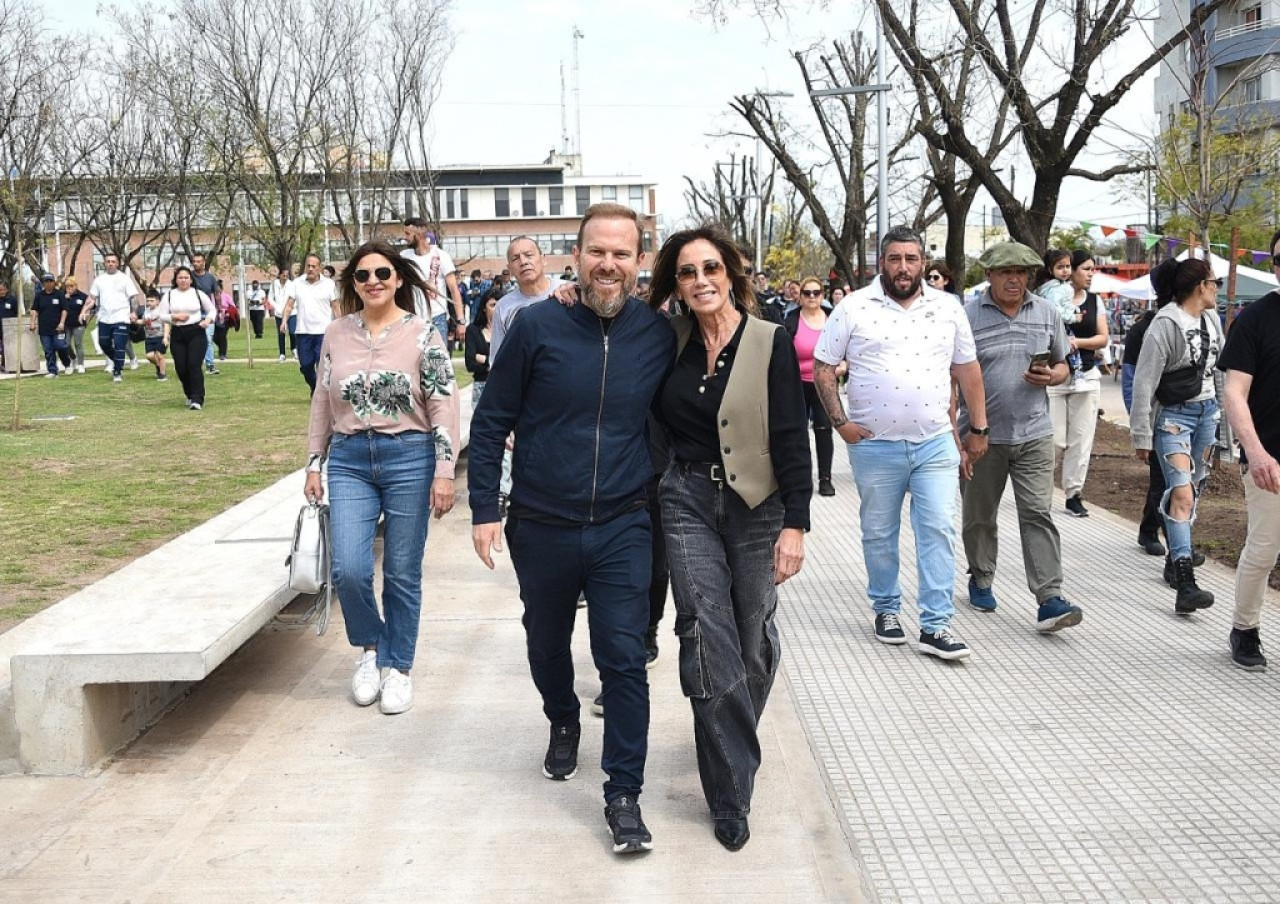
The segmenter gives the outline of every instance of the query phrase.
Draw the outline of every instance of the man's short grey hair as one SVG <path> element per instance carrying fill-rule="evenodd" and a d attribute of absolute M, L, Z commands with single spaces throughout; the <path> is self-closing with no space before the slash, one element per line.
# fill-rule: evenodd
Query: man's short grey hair
<path fill-rule="evenodd" d="M 922 257 L 925 255 L 925 240 L 919 233 L 907 226 L 894 226 L 887 231 L 880 245 L 880 257 L 884 257 L 890 244 L 907 243 L 913 243 L 919 247 Z"/>
<path fill-rule="evenodd" d="M 528 235 L 516 235 L 508 244 L 505 256 L 509 257 L 513 246 L 518 242 L 523 241 L 527 241 L 533 244 L 540 254 L 543 253 L 540 245 L 536 239 Z"/>

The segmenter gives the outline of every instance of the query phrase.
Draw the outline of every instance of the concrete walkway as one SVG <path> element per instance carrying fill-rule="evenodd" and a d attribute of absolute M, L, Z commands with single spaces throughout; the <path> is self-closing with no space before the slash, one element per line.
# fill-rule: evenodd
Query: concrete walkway
<path fill-rule="evenodd" d="M 1232 669 L 1227 653 L 1232 574 L 1215 566 L 1201 572 L 1220 603 L 1188 620 L 1175 619 L 1157 560 L 1138 550 L 1134 526 L 1097 509 L 1088 520 L 1058 516 L 1067 562 L 1067 595 L 1085 608 L 1085 623 L 1056 636 L 1038 636 L 1023 578 L 1010 494 L 1002 511 L 1003 563 L 995 585 L 1000 611 L 981 615 L 965 606 L 963 563 L 957 571 L 957 629 L 976 651 L 966 664 L 949 664 L 873 641 L 848 462 L 837 458 L 835 499 L 816 498 L 805 570 L 784 588 L 784 674 L 765 713 L 765 752 L 747 849 L 730 855 L 713 842 L 698 786 L 687 703 L 679 696 L 670 615 L 662 627 L 662 656 L 651 676 L 654 716 L 644 809 L 658 848 L 646 856 L 621 861 L 610 853 L 601 812 L 598 723 L 584 714 L 583 770 L 569 784 L 553 784 L 539 775 L 546 731 L 524 661 L 518 599 L 507 559 L 491 575 L 473 557 L 465 509 L 433 524 L 427 556 L 429 580 L 413 711 L 392 719 L 349 703 L 347 686 L 354 659 L 338 624 L 322 639 L 294 627 L 265 630 L 200 686 L 186 702 L 96 776 L 68 779 L 12 777 L 0 781 L 0 901 L 256 902 L 469 901 L 980 902 L 1269 902 L 1280 899 L 1280 661 L 1261 675 Z M 597 691 L 582 630 L 575 647 L 583 707 Z M 907 622 L 916 622 L 910 530 L 902 539 Z M 1264 636 L 1280 636 L 1280 609 L 1271 603 L 1264 616 Z"/>
<path fill-rule="evenodd" d="M 865 900 L 853 852 L 784 681 L 777 683 L 763 726 L 764 758 L 751 818 L 753 838 L 743 851 L 731 855 L 713 839 L 693 760 L 691 715 L 678 687 L 675 648 L 667 620 L 658 666 L 650 673 L 654 711 L 643 813 L 655 837 L 655 851 L 625 859 L 612 854 L 603 815 L 600 722 L 587 709 L 598 688 L 583 625 L 574 638 L 585 729 L 577 778 L 556 784 L 540 775 L 548 730 L 527 670 L 515 579 L 505 555 L 495 573 L 486 572 L 471 549 L 469 515 L 464 507 L 432 526 L 426 559 L 427 591 L 412 711 L 394 718 L 354 706 L 348 695 L 354 660 L 338 615 L 324 638 L 302 628 L 269 628 L 245 645 L 173 712 L 101 771 L 87 778 L 0 778 L 0 901 L 96 902 L 536 902 L 559 901 L 856 902 Z"/>

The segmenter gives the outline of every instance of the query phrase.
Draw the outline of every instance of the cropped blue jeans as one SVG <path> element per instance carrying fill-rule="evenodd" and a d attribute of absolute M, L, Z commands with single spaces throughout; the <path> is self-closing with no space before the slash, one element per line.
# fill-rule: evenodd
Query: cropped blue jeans
<path fill-rule="evenodd" d="M 354 434 L 334 434 L 330 444 L 328 470 L 333 560 L 333 585 L 339 599 L 350 644 L 360 647 L 377 647 L 377 667 L 408 671 L 414 664 L 422 599 L 422 566 L 430 513 L 430 490 L 435 468 L 434 438 L 424 431 L 389 434 L 367 431 Z M 382 614 L 374 592 L 374 540 L 380 515 L 384 517 Z"/>

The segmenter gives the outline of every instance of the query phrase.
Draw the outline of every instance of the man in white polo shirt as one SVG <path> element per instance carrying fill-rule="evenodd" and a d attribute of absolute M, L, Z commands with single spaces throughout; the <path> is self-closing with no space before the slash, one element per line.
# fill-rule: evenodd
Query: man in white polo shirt
<path fill-rule="evenodd" d="M 428 290 L 428 298 L 417 300 L 418 315 L 435 325 L 445 343 L 449 342 L 449 304 L 453 305 L 453 315 L 457 325 L 455 339 L 460 342 L 464 340 L 466 323 L 455 266 L 450 256 L 435 244 L 435 235 L 428 230 L 426 221 L 416 216 L 404 220 L 404 237 L 409 246 L 401 252 L 402 256 L 412 261 L 419 271 Z"/>
<path fill-rule="evenodd" d="M 112 362 L 113 382 L 121 382 L 126 350 L 129 346 L 128 328 L 131 316 L 135 308 L 142 305 L 143 297 L 131 275 L 120 269 L 119 258 L 115 253 L 107 253 L 104 258 L 106 272 L 98 275 L 91 286 L 88 301 L 82 310 L 80 321 L 84 324 L 96 310 L 98 321 L 98 339 L 103 352 Z"/>
<path fill-rule="evenodd" d="M 322 275 L 322 261 L 314 253 L 306 258 L 304 276 L 294 280 L 289 285 L 288 294 L 279 331 L 285 333 L 290 316 L 296 313 L 295 346 L 300 369 L 313 395 L 316 384 L 316 370 L 326 328 L 340 314 L 337 289 L 334 281 Z"/>
<path fill-rule="evenodd" d="M 903 499 L 909 491 L 919 579 L 918 598 L 920 617 L 919 651 L 945 660 L 967 659 L 971 650 L 950 631 L 955 564 L 955 514 L 961 458 L 959 439 L 951 416 L 952 378 L 958 383 L 968 403 L 970 425 L 964 446 L 971 462 L 985 454 L 988 430 L 982 376 L 968 319 L 952 296 L 922 285 L 926 257 L 923 239 L 909 228 L 895 227 L 886 234 L 880 248 L 880 277 L 848 297 L 831 313 L 815 351 L 815 387 L 835 430 L 846 441 L 860 501 L 860 521 L 869 595 L 875 614 L 875 637 L 885 644 L 903 644 L 908 641 L 900 622 L 899 539 Z M 847 411 L 838 394 L 836 365 L 848 362 Z"/>

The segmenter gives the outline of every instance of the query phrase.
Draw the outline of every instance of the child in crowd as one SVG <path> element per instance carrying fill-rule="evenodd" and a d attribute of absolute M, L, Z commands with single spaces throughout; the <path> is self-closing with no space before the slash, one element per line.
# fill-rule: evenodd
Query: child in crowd
<path fill-rule="evenodd" d="M 152 294 L 147 297 L 144 308 L 138 310 L 138 318 L 142 321 L 145 335 L 144 344 L 147 359 L 155 368 L 157 382 L 167 382 L 166 363 L 170 325 L 160 320 L 159 313 L 159 295 Z"/>
<path fill-rule="evenodd" d="M 1039 286 L 1033 292 L 1051 302 L 1068 327 L 1081 321 L 1082 310 L 1074 302 L 1075 290 L 1070 281 L 1072 270 L 1072 255 L 1070 251 L 1059 249 L 1051 249 L 1043 257 L 1044 266 L 1037 274 L 1036 282 Z M 1073 380 L 1077 378 L 1081 367 L 1081 357 L 1078 351 L 1071 349 L 1066 358 Z"/>

